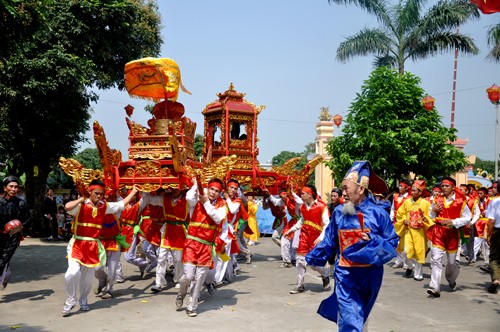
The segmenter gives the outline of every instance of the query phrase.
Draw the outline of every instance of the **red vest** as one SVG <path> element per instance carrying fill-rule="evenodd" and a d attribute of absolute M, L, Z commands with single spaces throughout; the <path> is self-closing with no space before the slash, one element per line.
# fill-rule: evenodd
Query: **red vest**
<path fill-rule="evenodd" d="M 488 221 L 489 219 L 484 217 L 480 217 L 475 224 L 477 237 L 483 238 L 486 239 L 488 234 L 487 229 Z M 486 198 L 481 202 L 478 198 L 478 206 L 480 210 L 481 216 L 486 209 L 490 202 L 488 197 L 484 197 Z"/>
<path fill-rule="evenodd" d="M 140 228 L 143 233 L 144 238 L 151 243 L 156 246 L 160 246 L 161 242 L 161 229 L 166 220 L 164 218 L 164 210 L 162 206 L 157 206 L 148 204 L 146 208 L 140 213 L 144 216 L 149 216 L 150 218 L 143 219 L 143 221 Z"/>
<path fill-rule="evenodd" d="M 286 204 L 286 206 L 287 210 L 291 217 L 291 221 L 287 221 L 287 218 L 283 219 L 285 220 L 285 225 L 283 229 L 283 233 L 284 233 L 294 226 L 297 222 L 300 217 L 299 215 L 296 215 L 296 201 L 293 199 L 288 198 Z M 294 233 L 291 233 L 286 236 L 289 240 L 293 240 Z"/>
<path fill-rule="evenodd" d="M 455 194 L 455 200 L 447 207 L 445 197 L 442 195 L 435 197 L 434 202 L 435 204 L 442 203 L 443 207 L 436 217 L 435 222 L 437 223 L 430 228 L 427 233 L 429 239 L 435 247 L 439 248 L 448 252 L 456 252 L 459 244 L 459 230 L 455 228 L 448 228 L 450 227 L 440 225 L 440 220 L 452 220 L 461 217 L 462 212 L 466 204 L 465 198 L 460 197 Z"/>
<path fill-rule="evenodd" d="M 301 205 L 300 209 L 303 219 L 303 224 L 301 229 L 298 248 L 297 253 L 301 255 L 306 255 L 314 246 L 314 241 L 318 238 L 322 231 L 323 225 L 322 220 L 322 216 L 324 209 L 328 209 L 325 203 L 316 200 L 308 210 L 305 203 Z"/>
<path fill-rule="evenodd" d="M 79 262 L 83 265 L 89 267 L 94 267 L 100 265 L 98 253 L 98 239 L 101 233 L 103 223 L 107 205 L 104 202 L 100 201 L 95 208 L 91 202 L 83 203 L 81 206 L 80 210 L 74 219 L 73 226 L 74 241 L 69 257 Z M 90 240 L 82 239 L 82 238 L 87 238 Z"/>
<path fill-rule="evenodd" d="M 239 198 L 235 198 L 230 200 L 234 203 L 238 203 L 241 205 L 235 215 L 229 212 L 228 212 L 227 218 L 228 222 L 232 223 L 234 226 L 240 220 L 238 219 L 242 219 L 246 221 L 248 220 L 248 214 L 245 208 L 241 199 Z M 236 215 L 236 218 L 233 217 Z"/>
<path fill-rule="evenodd" d="M 100 237 L 101 242 L 106 250 L 118 251 L 118 245 L 115 238 L 116 235 L 120 234 L 120 225 L 117 217 L 113 214 L 104 215 L 104 219 L 102 231 Z"/>
<path fill-rule="evenodd" d="M 181 250 L 183 249 L 186 236 L 186 223 L 188 219 L 188 205 L 185 196 L 181 196 L 175 203 L 171 195 L 164 195 L 163 203 L 166 222 L 166 226 L 162 240 L 161 247 L 177 250 Z"/>
<path fill-rule="evenodd" d="M 212 266 L 212 249 L 215 245 L 216 238 L 219 233 L 219 227 L 207 213 L 203 205 L 199 201 L 195 207 L 188 226 L 188 235 L 186 239 L 183 254 L 183 263 L 189 263 L 198 266 Z M 225 206 L 225 202 L 223 199 L 219 198 L 215 204 L 214 208 L 220 208 Z"/>
<path fill-rule="evenodd" d="M 409 198 L 412 196 L 408 194 L 407 195 L 406 197 L 400 197 L 402 196 L 398 193 L 395 193 L 393 197 L 394 213 L 394 217 L 393 222 L 397 221 L 396 220 L 396 217 L 397 211 L 402 204 Z"/>
<path fill-rule="evenodd" d="M 286 223 L 286 210 L 285 206 L 276 206 L 269 201 L 269 206 L 272 214 L 275 218 L 274 223 L 273 221 L 272 229 L 275 229 L 279 227 L 284 220 L 285 220 Z"/>
<path fill-rule="evenodd" d="M 133 205 L 129 204 L 122 210 L 120 221 L 122 229 L 122 235 L 126 236 L 125 241 L 130 245 L 134 236 L 133 231 L 134 226 L 138 224 L 138 215 L 140 204 L 141 203 L 137 202 Z M 128 248 L 121 247 L 121 251 L 124 252 L 128 251 Z"/>

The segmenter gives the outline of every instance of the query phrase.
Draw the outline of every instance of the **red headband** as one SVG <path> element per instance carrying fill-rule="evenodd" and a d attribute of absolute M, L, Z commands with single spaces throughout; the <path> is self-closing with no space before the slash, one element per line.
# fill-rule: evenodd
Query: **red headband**
<path fill-rule="evenodd" d="M 236 187 L 239 187 L 239 184 L 237 182 L 233 181 L 229 181 L 227 184 L 227 188 L 228 187 L 232 185 Z"/>
<path fill-rule="evenodd" d="M 441 184 L 447 184 L 451 186 L 455 186 L 455 185 L 452 181 L 445 179 L 446 180 L 442 180 Z"/>
<path fill-rule="evenodd" d="M 222 186 L 219 182 L 215 181 L 211 181 L 213 182 L 209 182 L 208 187 L 208 188 L 212 187 L 216 187 L 217 188 L 221 191 L 222 191 Z"/>
<path fill-rule="evenodd" d="M 442 192 L 441 188 L 437 186 L 435 186 L 435 188 L 434 186 L 432 190 L 438 190 L 436 191 Z"/>
<path fill-rule="evenodd" d="M 95 189 L 99 188 L 103 190 L 105 189 L 105 187 L 99 184 L 95 184 L 91 185 L 87 188 L 91 191 Z"/>
<path fill-rule="evenodd" d="M 307 187 L 303 187 L 302 189 L 302 193 L 303 192 L 310 194 L 314 196 L 314 193 L 311 188 Z"/>
<path fill-rule="evenodd" d="M 400 186 L 401 185 L 408 189 L 412 187 L 411 186 L 404 182 L 400 182 Z"/>

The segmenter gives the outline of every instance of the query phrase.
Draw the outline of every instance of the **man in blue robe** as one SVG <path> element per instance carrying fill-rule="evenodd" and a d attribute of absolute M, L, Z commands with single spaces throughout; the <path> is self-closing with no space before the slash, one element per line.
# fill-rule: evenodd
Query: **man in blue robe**
<path fill-rule="evenodd" d="M 325 237 L 306 257 L 307 264 L 318 266 L 324 266 L 330 256 L 337 254 L 334 273 L 335 285 L 333 294 L 328 298 L 322 301 L 317 312 L 322 316 L 337 323 L 339 331 L 362 331 L 377 297 L 383 278 L 383 265 L 395 257 L 398 238 L 388 213 L 381 206 L 377 205 L 369 190 L 377 192 L 387 192 L 387 185 L 371 169 L 369 162 L 365 161 L 356 161 L 346 175 L 342 183 L 343 196 L 346 202 L 335 209 L 331 217 L 331 221 L 325 232 Z"/>

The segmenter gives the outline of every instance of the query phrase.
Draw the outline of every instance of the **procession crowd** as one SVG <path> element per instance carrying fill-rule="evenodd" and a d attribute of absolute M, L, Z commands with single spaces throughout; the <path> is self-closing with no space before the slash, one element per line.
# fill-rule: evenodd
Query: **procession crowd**
<path fill-rule="evenodd" d="M 483 270 L 491 273 L 491 283 L 486 291 L 497 294 L 500 275 L 500 203 L 497 180 L 491 188 L 476 188 L 470 185 L 456 185 L 455 179 L 446 176 L 428 193 L 425 181 L 401 179 L 398 192 L 388 199 L 381 194 L 388 191 L 387 185 L 373 172 L 369 162 L 354 162 L 339 188 L 332 189 L 329 205 L 325 202 L 310 184 L 300 188 L 284 188 L 275 196 L 264 190 L 262 208 L 270 210 L 274 218 L 272 239 L 280 248 L 282 262 L 280 268 L 296 267 L 296 285 L 289 294 L 305 293 L 305 279 L 307 268 L 320 273 L 324 290 L 329 290 L 333 279 L 333 293 L 320 304 L 318 311 L 320 315 L 337 323 L 340 331 L 362 331 L 377 297 L 382 282 L 384 265 L 394 259 L 392 268 L 405 268 L 404 276 L 421 282 L 424 278 L 423 266 L 430 254 L 431 277 L 427 294 L 433 298 L 440 298 L 443 267 L 445 279 L 451 291 L 457 288 L 461 255 L 472 265 L 482 256 L 484 260 Z M 94 179 L 88 187 L 88 195 L 66 202 L 64 209 L 72 218 L 69 243 L 67 249 L 68 267 L 64 277 L 67 298 L 62 311 L 63 316 L 69 315 L 78 303 L 80 311 L 90 311 L 88 299 L 92 291 L 103 300 L 113 299 L 113 285 L 126 281 L 121 266 L 122 253 L 126 263 L 135 265 L 141 277 L 154 271 L 156 280 L 150 290 L 154 294 L 171 287 L 178 290 L 175 300 L 177 311 L 184 310 L 189 317 L 197 316 L 198 300 L 203 290 L 213 295 L 217 288 L 231 282 L 241 269 L 240 264 L 252 263 L 251 245 L 257 242 L 259 232 L 256 217 L 258 207 L 253 197 L 244 195 L 239 182 L 233 178 L 224 183 L 219 179 L 211 179 L 205 187 L 195 177 L 189 190 L 169 189 L 146 193 L 136 189 L 115 191 L 106 189 L 103 182 Z M 11 276 L 9 263 L 22 238 L 22 228 L 28 221 L 28 210 L 24 201 L 16 196 L 20 180 L 11 176 L 3 181 L 4 196 L 0 198 L 0 288 L 5 288 Z M 98 287 L 92 288 L 96 278 Z"/>

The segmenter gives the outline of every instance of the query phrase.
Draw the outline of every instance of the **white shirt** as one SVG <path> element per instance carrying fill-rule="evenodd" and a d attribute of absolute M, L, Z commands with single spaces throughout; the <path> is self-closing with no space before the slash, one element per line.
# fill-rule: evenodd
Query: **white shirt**
<path fill-rule="evenodd" d="M 102 204 L 106 204 L 106 210 L 105 214 L 115 214 L 122 211 L 124 209 L 124 205 L 123 201 L 115 202 L 108 202 L 100 201 L 95 205 L 94 206 L 90 200 L 91 199 L 86 199 L 83 204 L 87 204 L 89 203 L 93 206 L 97 207 Z M 77 215 L 81 208 L 82 204 L 78 204 L 74 209 L 67 211 L 69 215 L 75 216 Z"/>
<path fill-rule="evenodd" d="M 203 205 L 207 213 L 212 219 L 216 224 L 220 224 L 224 220 L 226 219 L 226 206 L 218 207 L 220 208 L 215 208 L 214 204 L 217 202 L 215 200 L 212 204 L 208 199 Z M 189 213 L 191 218 L 195 207 L 199 200 L 198 184 L 196 183 L 190 188 L 186 194 L 186 199 L 188 203 L 189 207 Z M 205 195 L 208 189 L 204 188 Z"/>
<path fill-rule="evenodd" d="M 486 217 L 490 219 L 495 220 L 494 227 L 495 228 L 500 228 L 500 197 L 496 197 L 491 201 L 486 211 Z"/>

